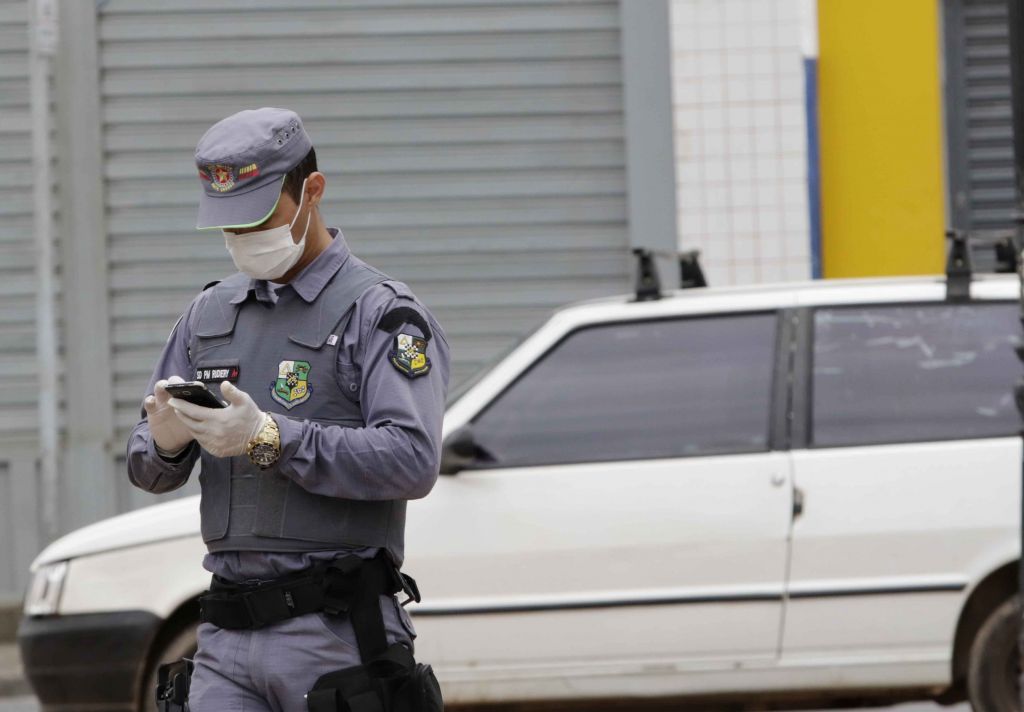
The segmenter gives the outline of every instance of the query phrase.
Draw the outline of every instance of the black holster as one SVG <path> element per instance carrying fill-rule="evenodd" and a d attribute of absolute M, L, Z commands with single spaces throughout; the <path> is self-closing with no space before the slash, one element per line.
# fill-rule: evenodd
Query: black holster
<path fill-rule="evenodd" d="M 193 667 L 193 661 L 188 658 L 183 658 L 177 661 L 163 664 L 158 667 L 158 681 L 156 692 L 157 708 L 159 712 L 189 712 L 188 695 Z"/>
<path fill-rule="evenodd" d="M 353 666 L 330 672 L 320 677 L 306 697 L 309 712 L 442 712 L 444 707 L 441 691 L 431 666 L 417 663 L 408 649 L 400 643 L 395 643 L 368 664 Z"/>
<path fill-rule="evenodd" d="M 358 574 L 358 584 L 354 587 L 341 610 L 347 610 L 354 629 L 363 664 L 340 669 L 321 676 L 307 695 L 307 707 L 310 712 L 442 712 L 443 703 L 440 687 L 430 666 L 416 663 L 410 650 L 400 643 L 388 645 L 379 600 L 379 593 L 397 585 L 392 573 L 378 566 L 364 564 Z M 421 600 L 414 580 L 411 585 L 413 600 Z"/>

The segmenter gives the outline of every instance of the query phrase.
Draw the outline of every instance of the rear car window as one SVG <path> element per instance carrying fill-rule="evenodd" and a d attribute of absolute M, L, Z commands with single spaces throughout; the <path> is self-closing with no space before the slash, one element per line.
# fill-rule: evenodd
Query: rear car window
<path fill-rule="evenodd" d="M 909 305 L 817 309 L 814 318 L 811 435 L 815 447 L 1001 436 L 1019 433 L 1020 421 L 1013 402 L 1012 390 L 1020 369 L 1013 347 L 1020 343 L 1019 307 L 1013 302 Z"/>
<path fill-rule="evenodd" d="M 776 319 L 773 313 L 608 324 L 584 329 L 569 334 L 473 421 L 474 438 L 496 461 L 497 466 L 522 466 L 752 452 L 767 450 Z"/>

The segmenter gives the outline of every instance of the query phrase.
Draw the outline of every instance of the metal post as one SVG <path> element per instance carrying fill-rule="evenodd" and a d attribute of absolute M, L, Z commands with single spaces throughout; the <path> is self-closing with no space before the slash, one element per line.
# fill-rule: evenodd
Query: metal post
<path fill-rule="evenodd" d="M 1011 96 L 1017 212 L 1017 250 L 1021 253 L 1018 262 L 1018 273 L 1020 280 L 1021 324 L 1024 328 L 1024 252 L 1020 252 L 1024 246 L 1021 234 L 1021 219 L 1024 215 L 1024 23 L 1024 0 L 1007 0 L 1009 26 L 1011 82 Z M 1018 649 L 1019 661 L 1024 659 L 1024 621 L 1021 621 L 1018 636 Z M 1024 556 L 1019 566 L 1018 597 L 1024 589 Z M 1017 385 L 1017 408 L 1024 406 L 1024 382 Z M 1018 678 L 1021 707 L 1024 710 L 1024 681 L 1019 674 L 1022 666 L 1018 665 Z M 1022 496 L 1021 508 L 1022 522 L 1024 524 L 1024 496 Z M 1024 361 L 1024 349 L 1018 347 L 1018 354 Z M 1024 526 L 1022 526 L 1021 541 L 1024 552 Z M 1024 459 L 1022 459 L 1022 483 L 1024 483 Z"/>
<path fill-rule="evenodd" d="M 667 291 L 678 287 L 678 267 L 675 256 L 679 248 L 678 241 L 671 71 L 670 4 L 668 0 L 648 0 L 644 2 L 620 2 L 622 70 L 625 125 L 629 244 L 632 249 L 642 248 L 652 250 L 655 266 Z"/>
<path fill-rule="evenodd" d="M 811 261 L 811 275 L 813 279 L 823 278 L 822 263 L 821 195 L 818 93 L 818 58 L 819 54 L 818 33 L 817 0 L 801 0 L 801 38 L 804 72 L 804 83 L 807 154 L 807 187 Z"/>
<path fill-rule="evenodd" d="M 1020 283 L 1020 324 L 1024 329 L 1024 251 L 1017 256 L 1017 276 Z M 1014 393 L 1018 411 L 1024 416 L 1024 379 L 1020 379 L 1017 383 Z M 1017 633 L 1017 649 L 1018 661 L 1024 661 L 1024 620 L 1021 620 Z M 1017 594 L 1019 599 L 1020 592 L 1024 590 L 1024 556 L 1018 561 L 1017 576 Z M 1021 709 L 1024 709 L 1024 672 L 1018 663 L 1018 693 L 1020 697 Z M 1021 460 L 1021 490 L 1022 494 L 1021 505 L 1021 521 L 1024 522 L 1024 458 Z M 1024 363 L 1024 346 L 1017 346 L 1017 357 Z M 1021 529 L 1021 551 L 1024 552 L 1024 525 Z M 1022 447 L 1024 449 L 1024 428 L 1021 429 Z"/>
<path fill-rule="evenodd" d="M 55 0 L 30 0 L 30 94 L 32 129 L 33 196 L 36 284 L 36 338 L 38 375 L 37 390 L 39 426 L 39 471 L 41 479 L 43 533 L 47 540 L 54 538 L 57 533 L 58 463 L 58 403 L 57 399 L 58 359 L 54 301 L 53 220 L 50 138 L 49 83 L 52 56 L 56 47 L 57 8 Z"/>
<path fill-rule="evenodd" d="M 61 264 L 69 266 L 61 271 L 60 286 L 67 297 L 60 302 L 61 340 L 73 355 L 62 362 L 61 412 L 64 419 L 60 455 L 67 476 L 60 478 L 60 534 L 117 513 L 119 494 L 138 490 L 124 486 L 124 469 L 116 470 L 115 452 L 124 452 L 124 443 L 115 441 L 112 365 L 111 314 L 102 119 L 99 44 L 100 2 L 59 0 L 59 26 L 68 30 L 62 33 L 54 63 L 54 122 L 56 126 L 55 152 L 60 158 L 58 227 Z"/>

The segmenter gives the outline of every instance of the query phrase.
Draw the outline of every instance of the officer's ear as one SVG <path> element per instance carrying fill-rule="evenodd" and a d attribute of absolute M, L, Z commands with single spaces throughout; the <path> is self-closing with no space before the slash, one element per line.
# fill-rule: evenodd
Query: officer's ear
<path fill-rule="evenodd" d="M 324 174 L 316 170 L 308 176 L 306 180 L 306 199 L 311 207 L 317 207 L 325 191 L 326 181 Z"/>

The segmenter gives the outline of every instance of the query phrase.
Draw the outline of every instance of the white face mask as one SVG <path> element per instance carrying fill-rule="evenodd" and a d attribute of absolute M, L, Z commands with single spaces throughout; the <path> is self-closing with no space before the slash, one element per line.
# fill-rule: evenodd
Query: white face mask
<path fill-rule="evenodd" d="M 306 180 L 304 180 L 297 213 L 291 224 L 247 233 L 237 234 L 222 230 L 227 248 L 238 270 L 256 279 L 272 280 L 283 276 L 299 259 L 303 253 L 306 235 L 311 217 L 310 211 L 302 237 L 298 242 L 294 242 L 291 230 L 301 210 Z"/>

